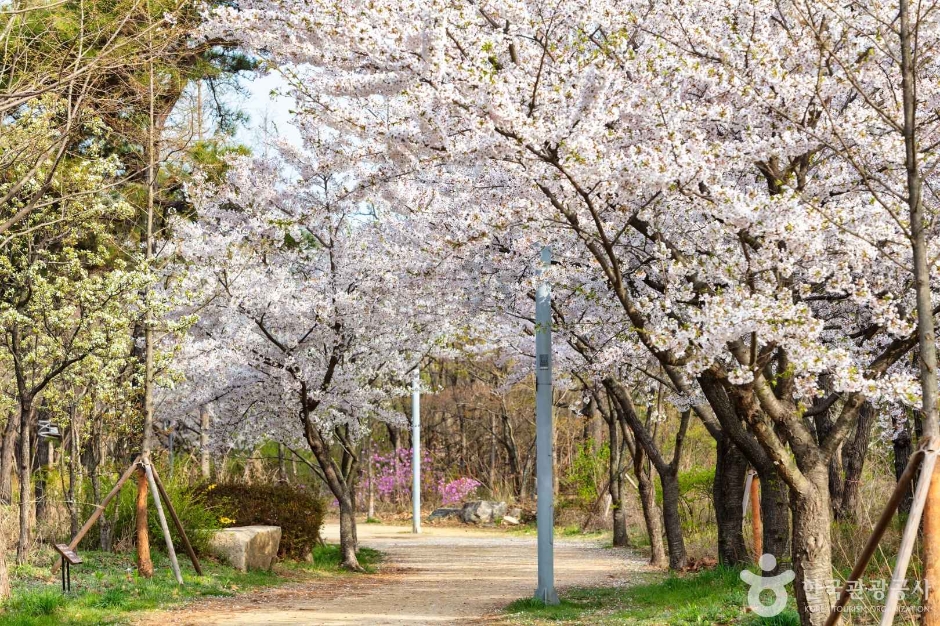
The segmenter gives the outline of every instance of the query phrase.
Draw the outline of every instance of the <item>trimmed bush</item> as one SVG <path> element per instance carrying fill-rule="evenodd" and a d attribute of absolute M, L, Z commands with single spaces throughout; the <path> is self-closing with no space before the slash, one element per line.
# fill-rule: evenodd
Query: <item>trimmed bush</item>
<path fill-rule="evenodd" d="M 296 559 L 306 558 L 316 546 L 322 543 L 320 534 L 326 509 L 325 503 L 309 489 L 302 486 L 282 483 L 272 484 L 258 484 L 221 483 L 201 485 L 193 489 L 195 497 L 220 513 L 218 519 L 222 526 L 273 525 L 282 528 L 282 533 L 278 556 Z"/>

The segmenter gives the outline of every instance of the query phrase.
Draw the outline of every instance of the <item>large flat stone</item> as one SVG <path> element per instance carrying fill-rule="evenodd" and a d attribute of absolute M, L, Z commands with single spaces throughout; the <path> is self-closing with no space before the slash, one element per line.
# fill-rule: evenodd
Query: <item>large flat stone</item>
<path fill-rule="evenodd" d="M 457 508 L 452 508 L 442 507 L 434 510 L 427 518 L 430 521 L 452 517 L 460 517 L 463 509 Z"/>
<path fill-rule="evenodd" d="M 483 524 L 492 523 L 505 516 L 507 509 L 507 504 L 504 502 L 486 501 L 472 501 L 466 503 L 461 512 L 461 519 L 466 523 L 474 523 Z"/>
<path fill-rule="evenodd" d="M 209 542 L 209 548 L 210 552 L 240 571 L 251 569 L 269 570 L 275 562 L 281 536 L 281 528 L 276 526 L 265 526 L 257 525 L 253 526 L 234 527 L 223 529 L 214 533 Z"/>

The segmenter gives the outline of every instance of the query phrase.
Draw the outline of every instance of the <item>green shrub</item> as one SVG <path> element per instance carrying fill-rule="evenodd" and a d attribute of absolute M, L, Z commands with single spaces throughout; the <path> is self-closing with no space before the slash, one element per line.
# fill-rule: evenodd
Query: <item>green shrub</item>
<path fill-rule="evenodd" d="M 218 519 L 224 526 L 269 525 L 279 526 L 282 531 L 279 556 L 298 559 L 303 558 L 310 554 L 314 547 L 322 543 L 320 532 L 326 510 L 325 503 L 307 487 L 282 483 L 272 484 L 255 484 L 222 483 L 201 485 L 193 490 L 195 497 L 219 513 Z"/>
<path fill-rule="evenodd" d="M 574 496 L 576 506 L 583 508 L 592 506 L 599 496 L 598 488 L 605 483 L 608 470 L 610 451 L 608 443 L 603 443 L 598 450 L 595 450 L 595 443 L 592 439 L 580 445 L 563 482 L 566 490 Z"/>
<path fill-rule="evenodd" d="M 678 479 L 680 494 L 683 497 L 692 497 L 696 496 L 711 499 L 712 493 L 715 477 L 715 468 L 697 468 L 687 471 L 679 472 Z"/>

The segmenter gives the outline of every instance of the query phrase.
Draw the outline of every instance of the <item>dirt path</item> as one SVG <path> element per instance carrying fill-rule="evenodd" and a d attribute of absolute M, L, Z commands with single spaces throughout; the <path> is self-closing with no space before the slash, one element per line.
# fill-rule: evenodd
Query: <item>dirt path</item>
<path fill-rule="evenodd" d="M 534 536 L 517 536 L 498 531 L 458 528 L 425 527 L 419 536 L 412 535 L 408 527 L 361 524 L 358 528 L 360 544 L 383 551 L 387 555 L 380 574 L 350 577 L 280 587 L 221 600 L 211 600 L 159 615 L 144 623 L 154 625 L 314 625 L 445 624 L 481 622 L 513 600 L 532 595 L 536 582 L 536 540 Z M 618 585 L 646 564 L 626 551 L 603 548 L 598 542 L 581 539 L 555 539 L 556 586 Z M 328 541 L 338 541 L 338 526 L 326 525 L 325 536 Z"/>

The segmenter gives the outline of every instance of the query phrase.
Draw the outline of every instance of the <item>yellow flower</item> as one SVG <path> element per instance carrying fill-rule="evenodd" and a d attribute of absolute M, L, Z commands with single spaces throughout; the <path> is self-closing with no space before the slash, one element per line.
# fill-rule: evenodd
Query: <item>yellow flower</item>
<path fill-rule="evenodd" d="M 226 525 L 235 523 L 237 521 L 234 519 L 223 516 L 219 518 L 219 522 Z"/>

